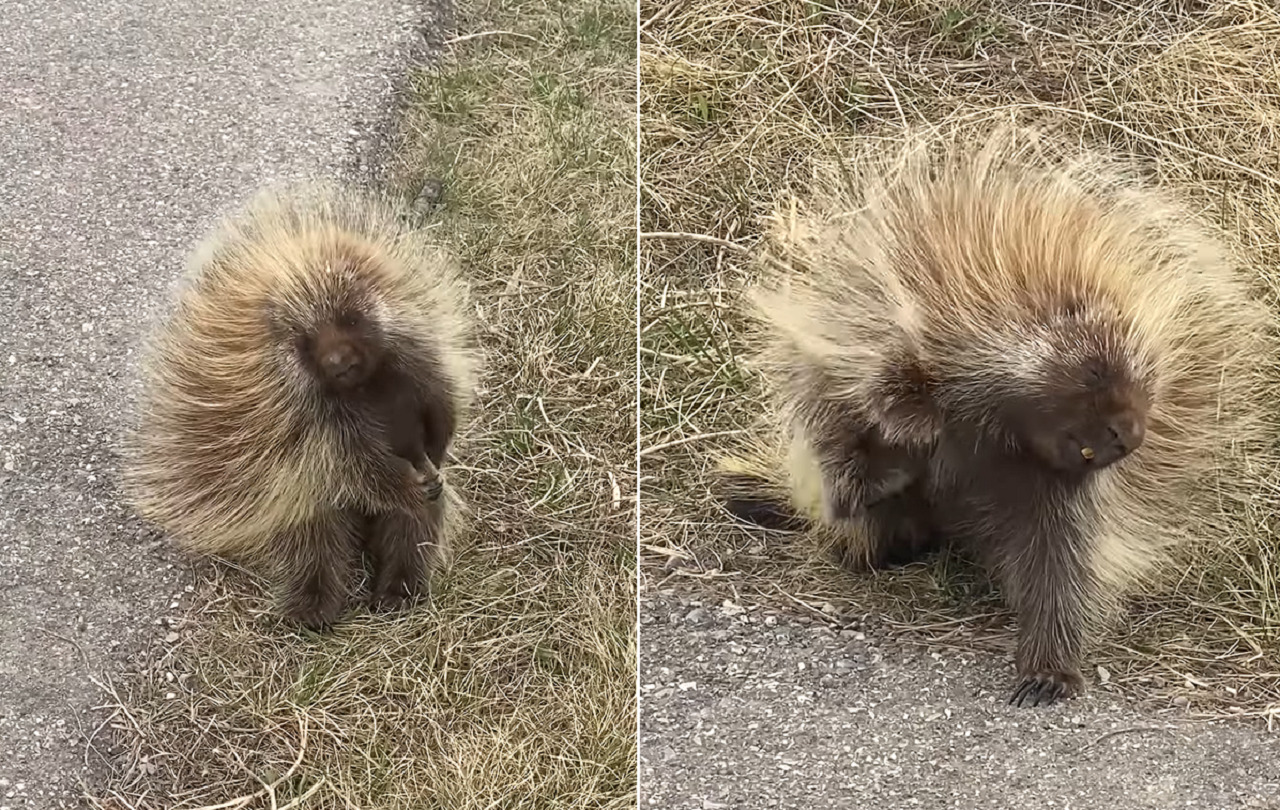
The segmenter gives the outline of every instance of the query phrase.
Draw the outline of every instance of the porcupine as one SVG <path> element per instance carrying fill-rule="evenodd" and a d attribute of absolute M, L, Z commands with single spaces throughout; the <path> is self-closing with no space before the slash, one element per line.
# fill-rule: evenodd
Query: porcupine
<path fill-rule="evenodd" d="M 844 560 L 866 568 L 907 562 L 938 546 L 958 543 L 985 564 L 1018 617 L 1017 683 L 1009 702 L 1039 706 L 1083 690 L 1082 659 L 1093 634 L 1126 592 L 1148 580 L 1181 540 L 1212 538 L 1219 504 L 1248 497 L 1238 451 L 1267 442 L 1264 391 L 1255 370 L 1277 351 L 1269 311 L 1253 293 L 1222 238 L 1165 193 L 1142 184 L 1101 152 L 1053 155 L 1050 141 L 1002 127 L 977 147 L 914 135 L 886 160 L 853 161 L 836 180 L 819 183 L 810 209 L 776 217 L 785 226 L 767 254 L 766 279 L 751 293 L 764 340 L 759 359 L 776 397 L 778 441 L 721 461 L 720 485 L 729 510 L 745 520 L 776 526 L 814 525 L 838 539 Z"/>
<path fill-rule="evenodd" d="M 354 582 L 362 546 L 373 561 L 372 601 L 375 607 L 393 607 L 422 591 L 447 544 L 446 501 L 438 469 L 471 404 L 480 362 L 466 285 L 454 260 L 413 228 L 390 201 L 335 185 L 312 185 L 265 191 L 214 231 L 193 256 L 174 310 L 152 335 L 145 363 L 142 415 L 127 448 L 126 487 L 138 513 L 166 530 L 188 549 L 264 567 L 278 588 L 282 613 L 310 628 L 324 628 L 339 616 Z"/>

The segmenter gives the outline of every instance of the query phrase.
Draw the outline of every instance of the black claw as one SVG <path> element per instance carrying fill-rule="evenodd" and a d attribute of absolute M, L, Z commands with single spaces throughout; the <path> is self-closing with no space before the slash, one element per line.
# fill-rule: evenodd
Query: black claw
<path fill-rule="evenodd" d="M 1009 705 L 1014 705 L 1021 707 L 1027 697 L 1037 690 L 1038 684 L 1034 679 L 1029 678 L 1025 678 L 1015 690 L 1009 701 Z"/>
<path fill-rule="evenodd" d="M 336 611 L 318 607 L 314 607 L 289 614 L 296 623 L 304 629 L 317 634 L 327 633 L 332 627 L 338 617 Z"/>
<path fill-rule="evenodd" d="M 1046 702 L 1046 705 L 1051 705 L 1059 701 L 1062 697 L 1066 690 L 1065 684 L 1056 681 L 1053 685 L 1053 689 L 1049 698 Z"/>
<path fill-rule="evenodd" d="M 1031 707 L 1038 707 L 1042 705 L 1049 705 L 1052 701 L 1052 696 L 1053 684 L 1041 681 L 1038 685 L 1034 700 Z"/>
<path fill-rule="evenodd" d="M 425 498 L 430 501 L 435 501 L 439 499 L 443 492 L 443 484 L 438 480 L 434 480 L 424 485 L 423 489 Z"/>
<path fill-rule="evenodd" d="M 1065 694 L 1067 688 L 1065 683 L 1055 678 L 1040 676 L 1027 676 L 1021 682 L 1009 700 L 1009 704 L 1021 707 L 1028 705 L 1032 707 L 1047 706 L 1054 704 Z"/>
<path fill-rule="evenodd" d="M 392 613 L 398 611 L 406 603 L 406 598 L 397 594 L 386 593 L 375 595 L 370 601 L 370 612 L 377 613 Z"/>

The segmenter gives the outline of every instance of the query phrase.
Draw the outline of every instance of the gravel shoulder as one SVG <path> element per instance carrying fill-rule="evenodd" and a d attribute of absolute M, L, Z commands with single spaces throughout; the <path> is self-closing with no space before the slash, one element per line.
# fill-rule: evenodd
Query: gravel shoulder
<path fill-rule="evenodd" d="M 764 608 L 708 601 L 684 591 L 649 591 L 641 593 L 640 806 L 679 810 L 726 808 L 924 808 L 1093 810 L 1280 808 L 1280 733 L 1249 726 L 1188 720 L 1179 710 L 1145 711 L 1095 685 L 1083 698 L 1046 708 L 1018 709 L 1005 705 L 1012 667 L 986 654 L 924 649 L 879 634 L 845 629 Z"/>
<path fill-rule="evenodd" d="M 183 561 L 128 514 L 117 495 L 115 443 L 134 394 L 138 341 L 181 270 L 185 253 L 219 213 L 241 201 L 263 182 L 363 171 L 383 141 L 396 83 L 418 45 L 425 4 L 382 0 L 277 0 L 268 7 L 245 0 L 6 0 L 0 34 L 0 393 L 0 808 L 78 807 L 79 785 L 106 761 L 84 743 L 103 719 L 92 707 L 105 701 L 93 678 L 105 683 L 135 652 L 168 636 L 165 619 L 177 613 L 191 573 Z"/>

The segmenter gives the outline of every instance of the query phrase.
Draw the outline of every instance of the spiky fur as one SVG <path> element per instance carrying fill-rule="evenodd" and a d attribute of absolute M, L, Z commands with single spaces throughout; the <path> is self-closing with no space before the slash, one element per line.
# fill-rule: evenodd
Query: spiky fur
<path fill-rule="evenodd" d="M 390 450 L 375 413 L 327 394 L 301 359 L 293 340 L 342 306 L 352 307 L 379 326 L 386 358 L 447 420 L 440 441 L 447 442 L 470 408 L 479 365 L 467 288 L 452 258 L 404 223 L 399 211 L 386 201 L 336 186 L 311 185 L 265 191 L 216 229 L 194 253 L 174 309 L 152 334 L 144 363 L 145 390 L 139 422 L 127 446 L 126 489 L 136 509 L 191 550 L 266 567 L 282 586 L 286 609 L 311 624 L 323 624 L 332 618 L 363 539 L 378 562 L 380 532 L 415 531 L 424 547 L 422 561 L 390 554 L 391 567 L 432 566 L 448 544 L 443 505 L 457 493 L 429 505 Z M 309 597 L 299 589 L 325 590 L 323 595 Z"/>
<path fill-rule="evenodd" d="M 779 475 L 778 452 L 766 448 L 723 463 L 721 486 L 741 504 L 754 484 L 760 499 L 785 497 L 795 511 L 841 538 L 846 560 L 882 559 L 885 528 L 867 506 L 866 494 L 898 477 L 897 489 L 920 484 L 928 494 L 922 512 L 935 535 L 963 541 L 989 565 L 1020 618 L 1018 699 L 1049 700 L 1080 689 L 1079 658 L 1085 641 L 1122 595 L 1154 574 L 1180 541 L 1213 539 L 1223 512 L 1248 496 L 1239 451 L 1267 447 L 1266 392 L 1257 372 L 1276 352 L 1270 312 L 1254 297 L 1221 239 L 1179 206 L 1096 153 L 1059 151 L 1060 143 L 1006 127 L 989 134 L 981 148 L 946 136 L 914 134 L 897 152 L 847 164 L 838 177 L 819 182 L 811 207 L 779 212 L 762 283 L 750 294 L 763 339 L 758 361 L 773 385 L 783 443 L 792 446 L 785 475 Z M 1066 486 L 1033 465 L 1007 465 L 1019 442 L 999 416 L 1006 403 L 1048 392 L 1050 379 L 1095 357 L 1101 357 L 1149 400 L 1145 439 L 1135 452 Z M 867 454 L 834 454 L 829 444 L 848 436 L 849 425 L 870 426 L 907 457 L 926 460 L 923 472 L 867 476 Z"/>

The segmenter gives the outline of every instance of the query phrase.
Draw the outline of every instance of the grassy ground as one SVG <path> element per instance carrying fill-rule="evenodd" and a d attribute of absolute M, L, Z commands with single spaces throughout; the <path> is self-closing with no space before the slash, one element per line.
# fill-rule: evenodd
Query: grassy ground
<path fill-rule="evenodd" d="M 439 580 L 429 605 L 401 615 L 373 617 L 359 609 L 328 636 L 300 635 L 276 620 L 259 582 L 219 566 L 208 566 L 191 610 L 177 623 L 167 651 L 113 689 L 115 737 L 133 752 L 125 769 L 98 794 L 98 806 L 117 808 L 623 808 L 635 806 L 635 294 L 634 9 L 624 0 L 481 0 L 463 5 L 460 36 L 443 64 L 415 78 L 400 185 L 413 194 L 427 177 L 444 180 L 444 206 L 430 216 L 438 235 L 459 253 L 474 280 L 489 365 L 479 418 L 458 446 L 450 480 L 469 503 L 468 523 L 449 575 Z"/>
<path fill-rule="evenodd" d="M 913 124 L 1004 121 L 1052 124 L 1084 143 L 1110 146 L 1134 155 L 1153 178 L 1178 190 L 1237 236 L 1263 291 L 1274 298 L 1280 260 L 1280 11 L 1268 0 L 1086 0 L 1074 3 L 1027 3 L 1020 0 L 886 0 L 846 3 L 827 0 L 645 0 L 641 8 L 641 403 L 642 575 L 649 584 L 696 578 L 719 596 L 776 600 L 823 615 L 875 613 L 919 641 L 1012 651 L 1009 617 L 989 589 L 953 558 L 877 576 L 852 577 L 819 558 L 801 538 L 767 540 L 731 526 L 706 489 L 709 455 L 751 427 L 759 415 L 761 387 L 744 354 L 738 296 L 753 275 L 752 254 L 762 235 L 762 219 L 785 190 L 803 195 L 814 162 L 859 149 Z M 1239 517 L 1243 529 L 1231 545 L 1201 554 L 1171 591 L 1141 601 L 1094 656 L 1101 680 L 1143 696 L 1188 703 L 1198 711 L 1280 718 L 1280 546 L 1271 535 L 1276 470 L 1258 469 L 1261 508 Z"/>

